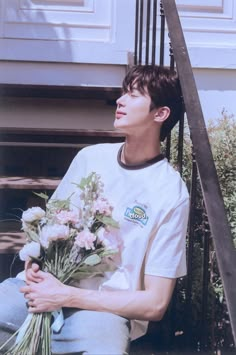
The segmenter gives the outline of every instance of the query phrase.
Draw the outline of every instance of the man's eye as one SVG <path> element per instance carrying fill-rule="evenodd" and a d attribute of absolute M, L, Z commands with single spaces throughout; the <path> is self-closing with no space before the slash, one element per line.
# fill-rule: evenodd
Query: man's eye
<path fill-rule="evenodd" d="M 134 92 L 131 92 L 130 95 L 132 97 L 138 97 L 138 94 Z"/>

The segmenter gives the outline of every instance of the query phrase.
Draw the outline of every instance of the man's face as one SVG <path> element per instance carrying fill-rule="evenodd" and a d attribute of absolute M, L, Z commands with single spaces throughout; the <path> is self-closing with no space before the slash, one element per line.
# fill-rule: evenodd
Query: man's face
<path fill-rule="evenodd" d="M 141 93 L 134 87 L 132 90 L 125 93 L 117 100 L 117 107 L 115 116 L 114 127 L 119 130 L 125 133 L 134 132 L 138 133 L 139 128 L 141 133 L 145 131 L 149 126 L 153 124 L 153 119 L 154 115 L 152 110 L 150 113 L 150 108 L 151 100 L 150 95 Z"/>

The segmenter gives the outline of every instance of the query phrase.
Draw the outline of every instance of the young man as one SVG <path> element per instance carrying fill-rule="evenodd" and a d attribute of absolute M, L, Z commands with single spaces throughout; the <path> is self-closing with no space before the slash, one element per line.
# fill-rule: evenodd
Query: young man
<path fill-rule="evenodd" d="M 185 242 L 188 214 L 189 198 L 187 190 L 179 175 L 169 164 L 160 151 L 160 140 L 165 137 L 178 119 L 178 115 L 181 110 L 181 92 L 178 79 L 174 72 L 164 68 L 149 66 L 135 66 L 128 73 L 123 82 L 123 95 L 118 99 L 114 127 L 125 135 L 125 144 L 101 144 L 83 149 L 74 159 L 53 197 L 64 200 L 74 192 L 72 202 L 78 204 L 79 196 L 74 184 L 93 171 L 100 175 L 104 185 L 104 193 L 114 207 L 113 216 L 119 221 L 120 227 L 117 233 L 122 243 L 122 248 L 116 270 L 108 277 L 94 278 L 80 282 L 79 287 L 63 285 L 51 275 L 43 272 L 34 263 L 27 271 L 27 284 L 20 280 L 6 280 L 0 287 L 0 319 L 6 334 L 6 328 L 16 328 L 20 326 L 28 312 L 44 312 L 53 311 L 63 307 L 65 322 L 60 332 L 52 335 L 52 350 L 54 354 L 75 354 L 110 355 L 126 354 L 130 340 L 145 334 L 149 320 L 160 320 L 167 309 L 177 278 L 186 275 Z M 142 219 L 137 216 L 137 211 L 141 211 Z M 29 309 L 25 308 L 28 300 Z"/>

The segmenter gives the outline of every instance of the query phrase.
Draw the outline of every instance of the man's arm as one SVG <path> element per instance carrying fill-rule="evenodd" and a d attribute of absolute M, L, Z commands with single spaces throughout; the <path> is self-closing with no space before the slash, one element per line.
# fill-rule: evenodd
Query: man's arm
<path fill-rule="evenodd" d="M 68 297 L 65 306 L 114 313 L 130 319 L 149 320 L 161 320 L 167 308 L 172 295 L 176 280 L 173 279 L 156 276 L 145 275 L 145 290 L 139 291 L 97 291 L 72 288 L 68 289 Z"/>
<path fill-rule="evenodd" d="M 69 307 L 88 310 L 108 312 L 116 314 L 129 319 L 150 320 L 160 320 L 163 316 L 167 308 L 175 286 L 176 280 L 168 278 L 156 276 L 146 275 L 144 282 L 145 289 L 138 291 L 122 291 L 91 290 L 76 288 L 68 285 L 64 285 L 50 274 L 39 271 L 31 271 L 32 275 L 28 279 L 32 278 L 33 282 L 28 280 L 28 285 L 21 288 L 21 292 L 25 293 L 25 297 L 29 300 L 29 311 L 35 313 L 40 312 L 53 311 L 62 307 Z"/>

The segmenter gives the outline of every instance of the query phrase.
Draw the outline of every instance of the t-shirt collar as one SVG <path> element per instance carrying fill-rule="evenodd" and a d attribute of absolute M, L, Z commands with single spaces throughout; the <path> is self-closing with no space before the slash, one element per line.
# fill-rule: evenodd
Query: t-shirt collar
<path fill-rule="evenodd" d="M 122 152 L 124 145 L 124 143 L 120 148 L 117 155 L 117 160 L 120 166 L 125 169 L 130 170 L 136 170 L 145 168 L 154 164 L 164 159 L 166 157 L 162 154 L 159 154 L 153 158 L 146 161 L 140 164 L 126 164 L 122 162 L 121 158 Z"/>

